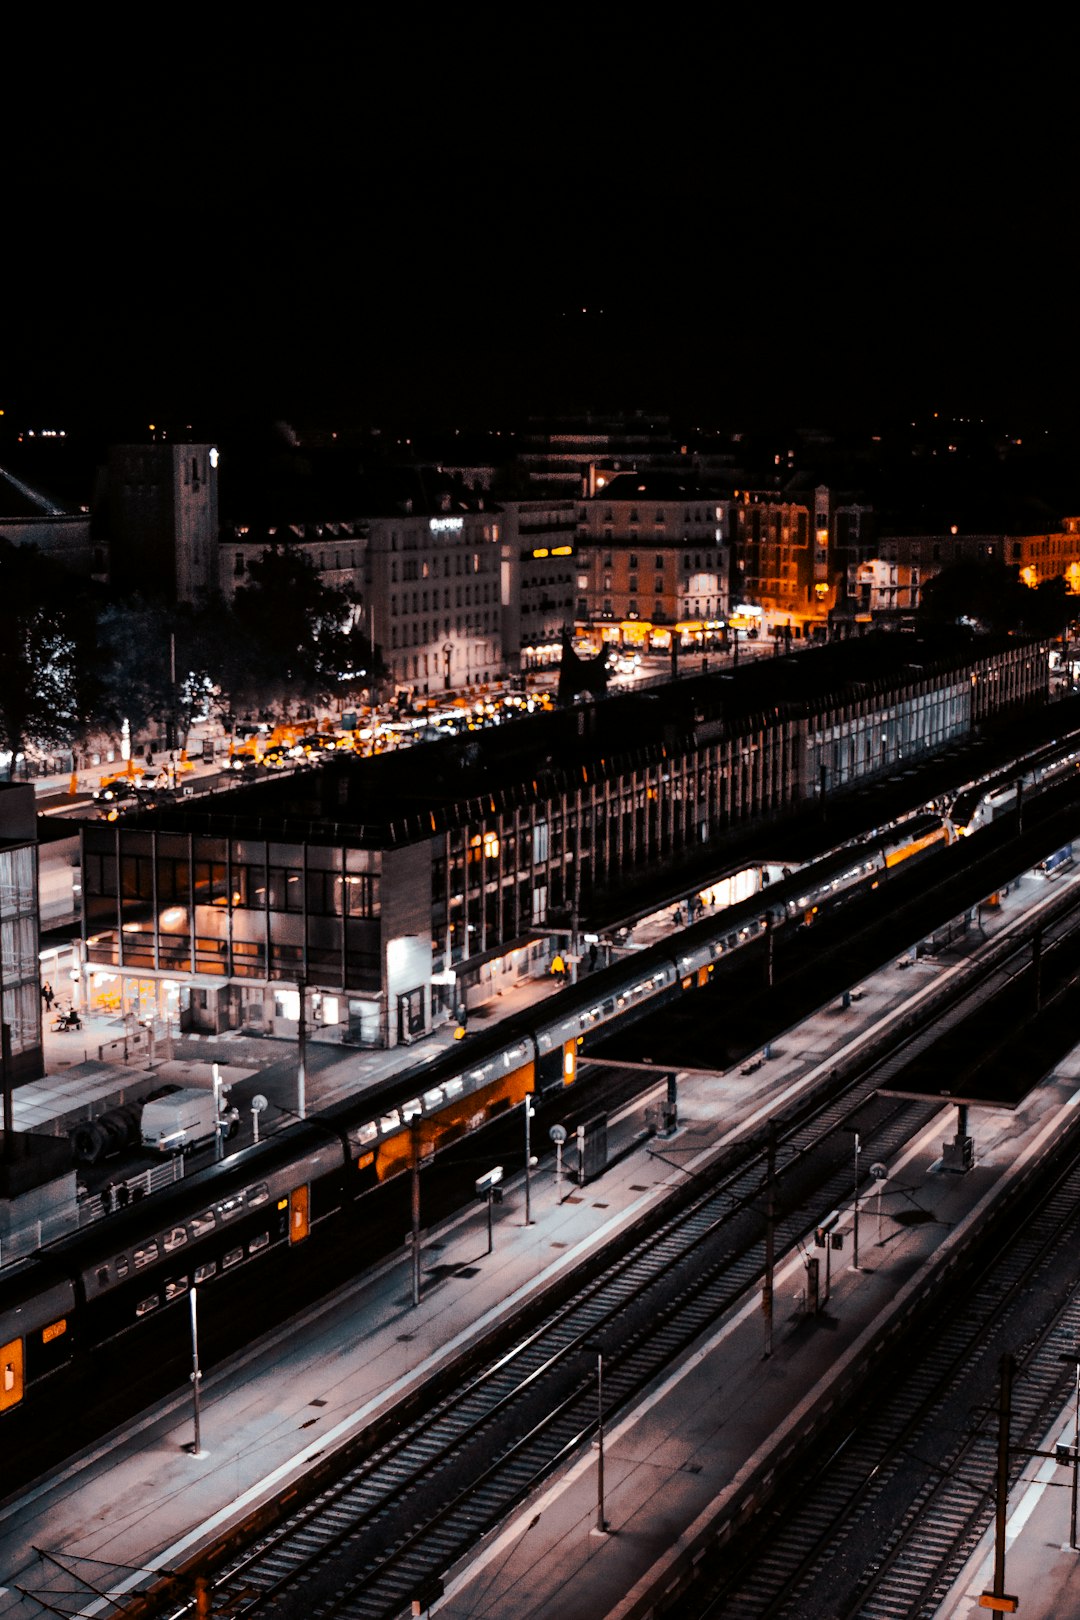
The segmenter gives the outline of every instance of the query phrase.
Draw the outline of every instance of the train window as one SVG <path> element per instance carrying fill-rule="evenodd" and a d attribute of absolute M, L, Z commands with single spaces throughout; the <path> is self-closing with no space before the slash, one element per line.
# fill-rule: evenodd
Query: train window
<path fill-rule="evenodd" d="M 422 1109 L 419 1098 L 415 1098 L 403 1104 L 401 1108 L 401 1116 L 404 1122 L 408 1122 L 414 1117 L 421 1115 Z"/>
<path fill-rule="evenodd" d="M 223 1257 L 222 1264 L 223 1269 L 227 1269 L 242 1261 L 244 1252 L 242 1247 L 237 1247 L 226 1252 Z"/>
<path fill-rule="evenodd" d="M 269 1232 L 264 1232 L 251 1239 L 249 1245 L 249 1253 L 254 1254 L 268 1246 L 269 1242 Z"/>
<path fill-rule="evenodd" d="M 441 1088 L 436 1088 L 424 1093 L 423 1100 L 425 1109 L 431 1109 L 436 1108 L 443 1102 L 444 1094 Z"/>
<path fill-rule="evenodd" d="M 464 1082 L 460 1077 L 456 1077 L 445 1082 L 444 1087 L 445 1093 L 447 1097 L 459 1094 L 463 1089 Z"/>
<path fill-rule="evenodd" d="M 355 1134 L 355 1138 L 359 1144 L 367 1143 L 377 1138 L 378 1134 L 378 1126 L 373 1122 L 368 1122 L 360 1127 Z"/>
<path fill-rule="evenodd" d="M 267 1202 L 269 1198 L 269 1191 L 267 1183 L 260 1183 L 249 1189 L 246 1195 L 246 1200 L 248 1207 L 255 1208 Z"/>
<path fill-rule="evenodd" d="M 357 1161 L 357 1170 L 361 1171 L 368 1168 L 374 1163 L 375 1159 L 374 1153 L 370 1152 L 360 1156 Z"/>
<path fill-rule="evenodd" d="M 239 1213 L 243 1206 L 243 1195 L 237 1195 L 229 1199 L 223 1200 L 217 1207 L 222 1220 L 227 1220 Z"/>
<path fill-rule="evenodd" d="M 152 1242 L 133 1251 L 133 1262 L 136 1270 L 141 1269 L 156 1262 L 159 1258 L 157 1239 Z"/>
<path fill-rule="evenodd" d="M 97 1282 L 99 1287 L 103 1288 L 107 1286 L 109 1281 L 109 1274 L 108 1267 L 104 1266 L 99 1268 L 97 1272 Z"/>
<path fill-rule="evenodd" d="M 217 1273 L 217 1263 L 214 1261 L 209 1261 L 197 1267 L 194 1274 L 194 1280 L 196 1284 L 202 1283 Z"/>
<path fill-rule="evenodd" d="M 380 1118 L 379 1125 L 380 1131 L 384 1133 L 397 1129 L 401 1123 L 400 1116 L 397 1109 L 391 1109 Z"/>
<path fill-rule="evenodd" d="M 189 1223 L 192 1237 L 196 1238 L 214 1230 L 215 1224 L 215 1212 L 211 1209 L 194 1216 Z"/>
<path fill-rule="evenodd" d="M 136 1317 L 140 1318 L 157 1308 L 160 1302 L 158 1295 L 152 1295 L 141 1301 L 136 1307 Z"/>
<path fill-rule="evenodd" d="M 188 1287 L 188 1279 L 186 1275 L 175 1279 L 166 1280 L 164 1292 L 166 1303 L 187 1293 Z"/>
<path fill-rule="evenodd" d="M 117 1278 L 121 1279 L 127 1276 L 130 1268 L 126 1255 L 121 1255 L 116 1258 L 114 1265 L 115 1271 Z"/>
<path fill-rule="evenodd" d="M 186 1229 L 182 1226 L 174 1228 L 163 1236 L 162 1243 L 166 1253 L 170 1253 L 188 1241 L 188 1235 Z"/>

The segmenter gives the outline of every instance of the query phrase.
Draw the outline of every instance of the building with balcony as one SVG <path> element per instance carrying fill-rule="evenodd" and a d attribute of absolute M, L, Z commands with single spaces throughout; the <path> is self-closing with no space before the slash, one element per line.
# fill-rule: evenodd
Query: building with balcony
<path fill-rule="evenodd" d="M 790 624 L 797 633 L 809 634 L 816 624 L 826 624 L 829 614 L 845 596 L 852 567 L 863 557 L 870 542 L 872 512 L 869 507 L 853 502 L 838 502 L 828 487 L 821 484 L 798 499 L 745 489 L 736 490 L 730 511 L 733 595 L 741 602 L 756 605 L 774 626 Z"/>
<path fill-rule="evenodd" d="M 669 645 L 672 633 L 692 642 L 720 634 L 728 612 L 728 554 L 725 542 L 726 504 L 673 474 L 621 474 L 579 506 L 576 622 L 581 629 L 626 643 Z"/>

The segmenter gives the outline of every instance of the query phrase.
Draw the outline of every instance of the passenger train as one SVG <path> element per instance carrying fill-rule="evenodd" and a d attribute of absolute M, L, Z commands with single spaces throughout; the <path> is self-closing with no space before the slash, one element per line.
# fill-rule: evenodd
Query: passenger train
<path fill-rule="evenodd" d="M 971 785 L 956 796 L 949 811 L 948 822 L 959 837 L 970 834 L 1017 808 L 1025 793 L 1059 783 L 1069 775 L 1080 771 L 1080 740 L 1073 737 L 1064 742 L 1054 742 L 1033 753 L 1010 769 Z"/>
<path fill-rule="evenodd" d="M 627 954 L 549 999 L 457 1044 L 453 1049 L 193 1176 L 0 1271 L 0 1418 L 17 1411 L 102 1346 L 138 1336 L 182 1302 L 194 1286 L 205 1287 L 211 1312 L 242 1276 L 260 1274 L 267 1287 L 275 1255 L 286 1268 L 360 1209 L 363 1199 L 419 1161 L 423 1164 L 536 1093 L 545 1098 L 577 1093 L 579 1053 L 593 1035 L 707 983 L 717 964 L 776 924 L 811 925 L 818 913 L 885 882 L 897 866 L 950 843 L 959 831 L 972 831 L 1001 783 L 992 782 L 957 815 L 919 814 L 791 873 L 723 910 L 702 917 L 654 946 Z M 1057 749 L 1060 758 L 1030 765 L 1042 781 L 1080 764 L 1080 752 Z"/>

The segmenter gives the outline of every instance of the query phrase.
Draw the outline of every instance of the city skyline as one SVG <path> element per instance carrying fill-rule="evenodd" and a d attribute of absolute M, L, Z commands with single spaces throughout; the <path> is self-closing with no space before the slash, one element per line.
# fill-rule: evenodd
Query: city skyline
<path fill-rule="evenodd" d="M 10 244 L 0 268 L 9 318 L 0 371 L 0 406 L 37 416 L 64 414 L 299 416 L 493 423 L 539 411 L 641 407 L 726 419 L 858 420 L 917 407 L 1075 419 L 1070 383 L 1077 336 L 1070 266 L 1076 233 L 1059 180 L 1074 144 L 1048 72 L 1045 41 L 975 42 L 963 34 L 881 48 L 836 29 L 770 39 L 764 26 L 740 21 L 700 66 L 687 39 L 646 44 L 587 27 L 572 41 L 534 40 L 520 57 L 483 37 L 405 40 L 386 24 L 352 58 L 327 24 L 293 43 L 196 38 L 190 57 L 89 75 L 74 51 L 59 65 L 48 119 L 23 117 L 10 199 Z"/>

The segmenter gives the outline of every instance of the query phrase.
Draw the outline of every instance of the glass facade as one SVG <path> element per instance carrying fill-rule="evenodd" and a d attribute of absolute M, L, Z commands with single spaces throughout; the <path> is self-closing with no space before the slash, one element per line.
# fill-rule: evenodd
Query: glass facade
<path fill-rule="evenodd" d="M 36 1073 L 41 1043 L 41 1007 L 38 962 L 37 869 L 36 849 L 33 844 L 0 849 L 0 961 L 2 965 L 2 1019 L 9 1027 L 14 1074 L 19 1077 L 29 1063 Z"/>
<path fill-rule="evenodd" d="M 306 979 L 325 988 L 380 989 L 380 853 L 322 845 L 138 829 L 117 823 L 85 828 L 83 877 L 88 961 L 92 964 L 233 979 Z"/>

